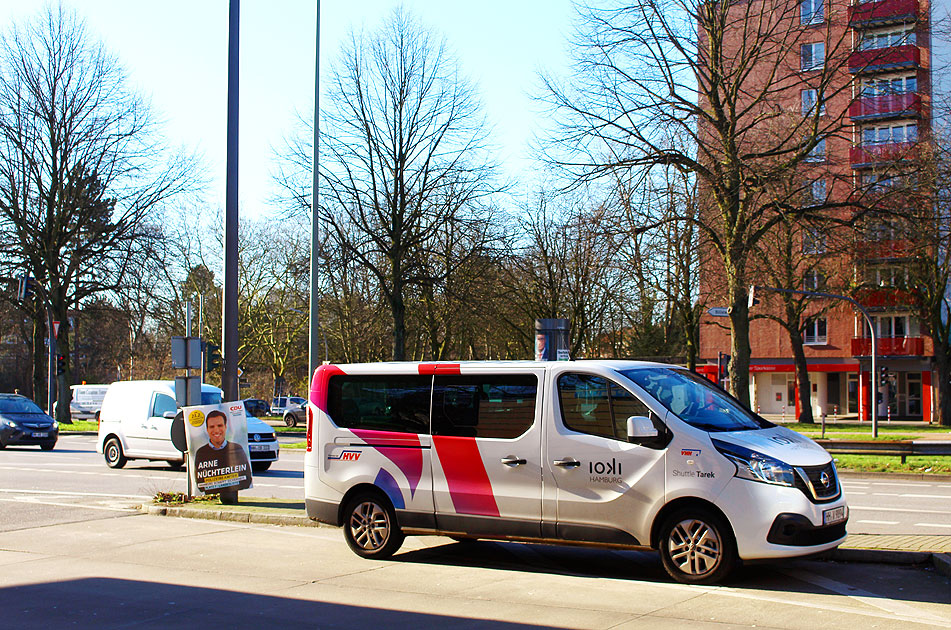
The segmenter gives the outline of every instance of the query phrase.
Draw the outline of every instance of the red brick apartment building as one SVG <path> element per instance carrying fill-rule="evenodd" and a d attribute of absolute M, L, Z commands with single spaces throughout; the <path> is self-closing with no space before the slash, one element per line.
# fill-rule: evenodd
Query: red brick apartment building
<path fill-rule="evenodd" d="M 804 87 L 789 99 L 802 99 L 803 110 L 807 107 L 810 64 L 814 63 L 824 37 L 846 37 L 848 63 L 836 77 L 846 89 L 826 106 L 847 112 L 845 133 L 826 142 L 827 159 L 808 168 L 825 169 L 830 181 L 860 183 L 882 154 L 914 144 L 931 128 L 932 60 L 932 17 L 932 0 L 880 0 L 862 3 L 846 0 L 800 0 L 799 23 Z M 894 287 L 901 271 L 901 243 L 885 231 L 854 247 L 842 266 L 874 288 L 853 296 L 869 311 L 878 329 L 878 366 L 885 365 L 889 373 L 885 386 L 876 375 L 878 417 L 931 422 L 934 408 L 933 344 L 923 333 L 909 303 L 908 295 Z M 863 316 L 843 302 L 810 322 L 804 336 L 810 382 L 812 407 L 817 419 L 823 413 L 870 418 L 870 341 Z M 756 318 L 751 323 L 750 402 L 761 413 L 797 417 L 800 411 L 792 348 L 785 330 L 774 322 Z M 714 323 L 728 324 L 728 320 L 707 316 L 700 330 L 700 371 L 715 377 L 719 357 L 724 357 L 730 350 L 729 330 Z M 715 281 L 716 264 L 701 275 L 701 293 Z M 768 284 L 761 278 L 751 277 L 754 284 Z M 790 108 L 798 106 L 792 102 L 778 104 Z M 726 306 L 713 300 L 708 306 Z M 803 288 L 810 289 L 808 277 Z"/>

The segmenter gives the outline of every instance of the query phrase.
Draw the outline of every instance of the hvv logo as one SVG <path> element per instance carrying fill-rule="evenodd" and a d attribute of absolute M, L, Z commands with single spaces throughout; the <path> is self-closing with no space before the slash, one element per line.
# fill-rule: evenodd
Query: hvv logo
<path fill-rule="evenodd" d="M 335 455 L 329 455 L 327 460 L 353 461 L 357 461 L 361 455 L 361 451 L 353 450 L 342 450 L 339 454 Z"/>

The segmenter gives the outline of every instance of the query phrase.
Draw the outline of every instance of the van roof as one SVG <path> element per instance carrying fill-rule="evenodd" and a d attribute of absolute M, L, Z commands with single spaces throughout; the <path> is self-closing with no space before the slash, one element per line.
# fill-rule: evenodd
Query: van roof
<path fill-rule="evenodd" d="M 110 388 L 114 387 L 125 388 L 170 388 L 174 390 L 175 381 L 171 380 L 135 380 L 131 381 L 117 381 L 111 384 Z M 215 392 L 222 391 L 217 387 L 206 383 L 202 383 L 202 392 Z"/>
<path fill-rule="evenodd" d="M 490 367 L 504 369 L 528 369 L 551 368 L 569 365 L 599 366 L 614 369 L 625 369 L 655 367 L 666 367 L 683 368 L 679 365 L 638 360 L 610 359 L 585 359 L 566 361 L 541 361 L 525 360 L 503 361 L 415 361 L 337 364 L 326 364 L 320 367 L 329 367 L 338 368 L 345 371 L 349 368 L 357 368 L 362 371 L 368 368 L 382 372 L 403 372 L 416 370 L 422 373 L 434 371 L 439 372 L 447 371 L 457 368 L 479 368 Z"/>

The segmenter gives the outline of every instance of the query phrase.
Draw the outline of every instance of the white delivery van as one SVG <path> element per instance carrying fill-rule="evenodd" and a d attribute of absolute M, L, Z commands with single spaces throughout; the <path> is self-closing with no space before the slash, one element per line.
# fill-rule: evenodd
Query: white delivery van
<path fill-rule="evenodd" d="M 110 385 L 102 405 L 99 418 L 97 452 L 103 453 L 107 465 L 113 468 L 121 468 L 131 459 L 166 461 L 174 469 L 184 465 L 183 454 L 171 442 L 171 424 L 178 412 L 173 381 L 119 381 Z M 247 421 L 249 450 L 253 472 L 264 472 L 279 458 L 279 447 L 274 430 L 267 424 L 248 414 Z M 219 404 L 223 401 L 222 390 L 212 385 L 202 384 L 201 404 Z"/>
<path fill-rule="evenodd" d="M 307 516 L 342 527 L 349 546 L 362 557 L 384 558 L 398 550 L 405 534 L 442 534 L 450 536 L 659 550 L 666 572 L 685 584 L 722 581 L 740 560 L 804 556 L 836 547 L 845 540 L 848 511 L 830 454 L 808 438 L 756 416 L 708 380 L 677 366 L 627 361 L 576 362 L 324 364 L 315 371 L 308 404 L 307 441 L 304 468 Z"/>
<path fill-rule="evenodd" d="M 83 384 L 71 386 L 70 416 L 74 419 L 92 419 L 98 417 L 104 398 L 109 386 L 108 384 Z"/>

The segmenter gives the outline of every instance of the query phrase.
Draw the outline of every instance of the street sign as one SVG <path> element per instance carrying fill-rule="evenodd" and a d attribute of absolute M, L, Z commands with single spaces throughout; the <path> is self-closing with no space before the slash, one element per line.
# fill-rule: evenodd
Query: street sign
<path fill-rule="evenodd" d="M 53 333 L 54 337 L 58 337 L 58 331 L 60 324 L 60 322 L 55 320 L 51 323 L 53 323 L 53 327 L 54 331 Z"/>
<path fill-rule="evenodd" d="M 708 310 L 708 314 L 713 317 L 729 317 L 729 309 L 726 307 L 712 307 Z"/>
<path fill-rule="evenodd" d="M 201 340 L 197 337 L 185 337 L 175 336 L 171 338 L 171 347 L 172 367 L 176 369 L 201 369 Z"/>

